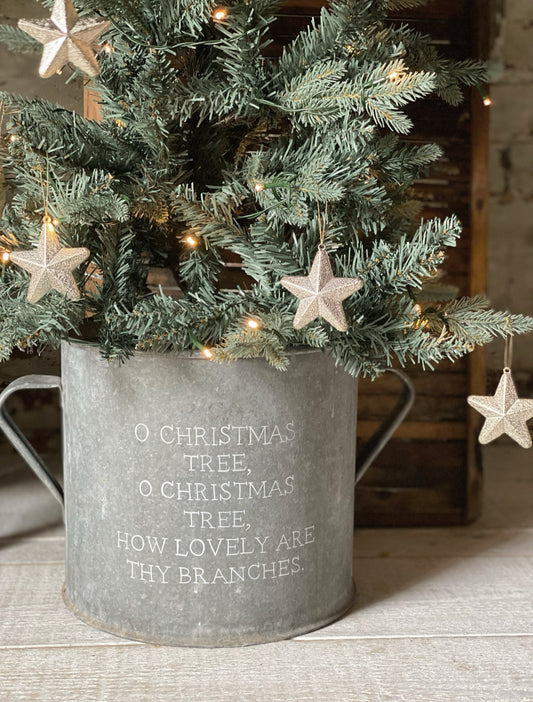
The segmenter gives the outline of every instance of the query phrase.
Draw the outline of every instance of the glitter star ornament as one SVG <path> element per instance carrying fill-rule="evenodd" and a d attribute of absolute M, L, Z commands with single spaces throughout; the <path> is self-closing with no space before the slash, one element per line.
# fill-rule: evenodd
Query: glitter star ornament
<path fill-rule="evenodd" d="M 54 227 L 49 217 L 44 217 L 37 249 L 27 251 L 12 251 L 10 258 L 13 263 L 28 271 L 31 275 L 27 298 L 30 303 L 35 303 L 53 288 L 74 301 L 80 298 L 80 293 L 73 276 L 72 271 L 89 257 L 90 251 L 86 248 L 62 248 L 60 244 Z"/>
<path fill-rule="evenodd" d="M 348 327 L 343 308 L 342 301 L 347 298 L 362 287 L 363 283 L 360 278 L 335 278 L 325 248 L 319 247 L 308 276 L 283 277 L 280 282 L 288 290 L 297 297 L 300 301 L 293 323 L 294 328 L 300 329 L 319 317 L 330 323 L 338 331 L 346 331 Z"/>
<path fill-rule="evenodd" d="M 19 20 L 18 27 L 44 45 L 43 53 L 39 71 L 41 77 L 48 78 L 58 72 L 69 62 L 90 77 L 96 76 L 99 72 L 99 66 L 93 50 L 93 42 L 110 26 L 110 22 L 94 18 L 78 19 L 72 0 L 55 0 L 50 19 Z"/>
<path fill-rule="evenodd" d="M 511 374 L 510 368 L 505 367 L 503 373 L 494 396 L 469 396 L 466 401 L 486 418 L 478 439 L 481 444 L 486 444 L 494 440 L 503 434 L 506 434 L 524 448 L 530 448 L 532 444 L 531 435 L 526 422 L 533 417 L 533 400 L 527 399 L 519 399 L 516 390 Z"/>

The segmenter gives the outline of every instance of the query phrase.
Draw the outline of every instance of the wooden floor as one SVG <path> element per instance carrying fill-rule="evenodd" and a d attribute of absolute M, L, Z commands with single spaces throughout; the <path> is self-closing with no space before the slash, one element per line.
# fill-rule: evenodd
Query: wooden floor
<path fill-rule="evenodd" d="M 486 449 L 486 506 L 483 518 L 472 527 L 443 529 L 359 530 L 356 535 L 355 574 L 359 594 L 357 604 L 348 616 L 328 627 L 290 641 L 241 649 L 211 650 L 156 647 L 119 639 L 91 628 L 77 620 L 62 604 L 63 558 L 63 534 L 59 511 L 45 489 L 20 465 L 0 466 L 0 700 L 85 702 L 90 700 L 119 701 L 256 702 L 396 702 L 490 702 L 533 701 L 533 452 L 500 444 Z"/>

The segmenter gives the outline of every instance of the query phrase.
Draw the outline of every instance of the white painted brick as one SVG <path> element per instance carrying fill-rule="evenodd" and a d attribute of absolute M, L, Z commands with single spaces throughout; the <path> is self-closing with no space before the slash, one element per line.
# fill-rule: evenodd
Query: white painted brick
<path fill-rule="evenodd" d="M 502 58 L 507 70 L 518 71 L 522 74 L 533 71 L 533 17 L 530 22 L 522 21 L 518 22 L 506 21 L 504 29 L 504 45 Z"/>
<path fill-rule="evenodd" d="M 533 21 L 533 4 L 532 0 L 507 0 L 506 5 L 506 16 L 509 21 L 518 20 Z"/>
<path fill-rule="evenodd" d="M 533 138 L 533 83 L 525 85 L 512 85 L 498 84 L 493 86 L 491 92 L 494 104 L 491 109 L 491 141 L 507 143 L 513 140 L 528 140 Z"/>
<path fill-rule="evenodd" d="M 492 200 L 490 210 L 488 276 L 488 296 L 494 306 L 500 309 L 508 309 L 516 313 L 533 314 L 533 203 L 517 199 L 507 204 L 498 204 Z M 533 338 L 529 337 L 526 345 L 531 350 L 533 343 Z"/>
<path fill-rule="evenodd" d="M 494 102 L 491 112 L 490 151 L 490 220 L 488 244 L 488 294 L 493 307 L 517 313 L 533 314 L 533 0 L 506 0 L 505 20 L 502 24 L 502 33 L 495 45 L 494 59 L 500 62 L 504 69 L 491 91 Z M 513 367 L 517 369 L 529 370 L 533 369 L 533 336 L 529 335 L 516 340 Z M 502 361 L 501 344 L 494 343 L 488 349 L 488 368 L 501 368 Z"/>
<path fill-rule="evenodd" d="M 489 162 L 489 180 L 490 194 L 491 198 L 498 198 L 504 195 L 507 189 L 507 185 L 509 178 L 507 171 L 502 165 L 503 153 L 510 150 L 509 144 L 492 142 L 490 145 Z"/>
<path fill-rule="evenodd" d="M 491 144 L 490 153 L 490 191 L 491 197 L 508 202 L 516 200 L 533 200 L 533 138 L 529 141 Z"/>

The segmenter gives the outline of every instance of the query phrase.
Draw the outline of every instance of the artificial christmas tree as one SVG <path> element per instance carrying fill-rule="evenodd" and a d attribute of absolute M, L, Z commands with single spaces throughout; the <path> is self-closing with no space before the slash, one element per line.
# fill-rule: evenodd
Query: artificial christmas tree
<path fill-rule="evenodd" d="M 436 275 L 444 260 L 446 247 L 455 245 L 461 229 L 456 219 L 415 223 L 410 188 L 416 177 L 441 154 L 434 145 L 411 146 L 400 139 L 412 126 L 402 107 L 432 92 L 452 102 L 461 99 L 461 84 L 481 84 L 484 68 L 472 62 L 439 59 L 426 36 L 384 24 L 387 10 L 396 2 L 332 2 L 315 26 L 301 33 L 276 62 L 261 56 L 278 2 L 232 3 L 218 19 L 214 3 L 80 3 L 79 11 L 113 23 L 104 37 L 108 50 L 98 53 L 101 72 L 93 84 L 102 102 L 102 120 L 98 125 L 42 101 L 1 96 L 8 131 L 3 143 L 5 171 L 17 194 L 3 213 L 1 246 L 8 251 L 35 246 L 45 204 L 57 221 L 60 240 L 69 245 L 81 244 L 91 251 L 90 263 L 78 271 L 82 300 L 75 304 L 52 292 L 33 307 L 24 302 L 28 276 L 15 265 L 4 269 L 2 304 L 1 354 L 6 359 L 16 346 L 32 349 L 81 333 L 97 339 L 106 357 L 127 358 L 136 348 L 179 351 L 201 345 L 223 360 L 263 355 L 280 368 L 285 367 L 285 348 L 301 344 L 328 349 L 352 375 L 377 375 L 396 358 L 429 366 L 443 358 L 456 359 L 506 329 L 507 314 L 487 311 L 483 300 L 457 300 L 420 307 L 422 283 Z M 320 221 L 328 204 L 325 244 L 336 277 L 361 277 L 363 288 L 343 303 L 350 327 L 343 333 L 315 320 L 300 331 L 291 326 L 298 300 L 280 285 L 281 277 L 308 273 L 320 239 Z M 170 267 L 185 295 L 178 301 L 147 291 L 146 276 L 152 266 Z M 248 278 L 238 291 L 222 289 L 218 282 L 227 257 L 239 259 Z M 23 33 L 5 27 L 2 36 L 14 47 L 42 49 Z M 512 332 L 528 331 L 529 320 L 511 316 Z M 50 195 L 46 204 L 41 194 L 44 179 Z M 257 318 L 258 328 L 247 326 L 248 317 Z"/>
<path fill-rule="evenodd" d="M 454 103 L 461 99 L 461 86 L 482 84 L 485 70 L 475 62 L 440 59 L 427 37 L 386 23 L 387 10 L 417 4 L 416 0 L 336 0 L 275 59 L 264 56 L 279 2 L 232 2 L 223 7 L 210 2 L 85 2 L 77 3 L 78 14 L 111 25 L 97 58 L 100 72 L 90 85 L 101 101 L 101 122 L 90 121 L 42 101 L 2 96 L 7 125 L 3 158 L 13 197 L 4 211 L 2 245 L 13 263 L 4 267 L 0 300 L 0 354 L 7 359 L 14 348 L 37 349 L 73 338 L 97 342 L 105 359 L 144 365 L 148 350 L 162 354 L 200 349 L 213 362 L 263 357 L 278 370 L 287 370 L 294 349 L 303 346 L 327 351 L 350 375 L 376 377 L 395 361 L 431 367 L 442 359 L 455 360 L 499 334 L 527 332 L 533 328 L 530 318 L 491 311 L 481 298 L 446 301 L 434 285 L 448 248 L 455 245 L 461 230 L 456 217 L 418 223 L 410 186 L 441 154 L 437 147 L 402 142 L 412 125 L 403 108 L 430 93 Z M 28 298 L 28 275 L 17 263 L 37 241 L 40 221 L 49 212 L 64 249 L 89 249 L 90 257 L 78 270 L 79 301 L 55 288 Z M 127 423 L 143 445 L 157 426 L 162 444 L 173 446 L 184 436 L 196 446 L 241 445 L 241 435 L 214 431 L 221 421 L 201 419 L 197 412 L 211 413 L 220 385 L 212 380 L 213 401 L 199 395 L 199 406 L 187 402 L 194 422 L 176 426 L 159 413 L 151 424 L 130 413 L 140 407 L 152 413 L 160 398 L 129 394 Z M 259 427 L 244 415 L 236 399 L 232 429 L 250 430 L 249 436 L 277 436 L 286 445 L 295 426 L 301 442 L 311 444 L 310 422 L 288 420 L 289 434 L 282 434 L 273 418 Z M 341 493 L 331 444 L 319 440 L 314 457 L 331 478 L 320 484 L 327 510 L 351 513 L 334 505 Z M 323 558 L 340 524 L 315 515 L 322 529 L 293 530 L 292 548 L 314 545 Z M 314 417 L 324 410 L 324 438 L 346 413 L 319 402 L 332 388 L 334 373 L 320 383 L 307 404 Z M 149 287 L 149 270 L 158 267 L 172 272 L 181 293 L 173 298 Z M 347 605 L 346 577 L 337 589 L 327 591 L 329 611 L 310 617 L 317 624 Z M 14 48 L 42 50 L 24 34 L 6 28 L 0 35 Z M 68 381 L 68 406 L 78 388 L 82 405 L 97 413 L 98 396 L 84 397 L 83 385 Z M 83 603 L 85 614 L 106 622 L 105 613 L 92 611 L 70 580 L 68 598 Z M 141 497 L 152 499 L 153 482 L 134 473 Z M 120 386 L 120 368 L 110 376 L 94 361 L 109 390 Z M 230 288 L 224 271 L 237 265 L 244 274 Z M 217 577 L 205 569 L 193 585 L 216 584 Z M 300 490 L 319 478 L 300 472 L 295 481 Z M 302 575 L 277 561 L 276 577 Z M 175 484 L 164 480 L 159 496 L 175 495 Z M 278 481 L 267 496 L 287 497 Z M 289 406 L 300 418 L 302 399 Z M 104 544 L 107 534 L 97 531 L 91 537 Z M 335 564 L 323 559 L 326 572 L 336 572 Z M 208 494 L 195 484 L 198 503 Z M 55 0 L 52 19 L 66 1 Z M 212 472 L 210 454 L 200 470 Z M 272 404 L 276 411 L 285 406 L 281 396 Z M 84 456 L 98 439 L 91 434 Z M 202 642 L 197 630 L 186 641 Z M 264 479 L 255 494 L 267 494 Z M 70 413 L 69 427 L 82 410 Z M 138 376 L 143 387 L 150 373 Z M 285 463 L 272 463 L 283 474 Z"/>

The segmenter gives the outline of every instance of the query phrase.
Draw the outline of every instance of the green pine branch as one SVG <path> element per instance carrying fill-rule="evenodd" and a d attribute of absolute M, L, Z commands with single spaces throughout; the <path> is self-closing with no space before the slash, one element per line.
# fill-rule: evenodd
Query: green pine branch
<path fill-rule="evenodd" d="M 42 51 L 43 45 L 39 42 L 20 29 L 9 25 L 0 25 L 0 42 L 5 44 L 8 50 L 21 53 L 33 54 Z"/>
<path fill-rule="evenodd" d="M 7 358 L 14 348 L 40 349 L 73 335 L 98 339 L 103 355 L 124 360 L 136 351 L 182 352 L 208 346 L 218 362 L 262 356 L 279 368 L 286 368 L 289 350 L 301 345 L 324 349 L 352 374 L 374 377 L 393 363 L 433 366 L 444 358 L 454 360 L 498 335 L 531 331 L 531 318 L 490 310 L 483 298 L 448 300 L 439 284 L 447 247 L 455 245 L 461 229 L 456 217 L 417 223 L 421 205 L 413 200 L 413 186 L 442 155 L 438 146 L 405 141 L 412 127 L 407 107 L 432 93 L 455 105 L 469 88 L 485 81 L 485 67 L 468 59 L 457 61 L 442 57 L 426 35 L 386 21 L 388 13 L 424 4 L 416 0 L 334 0 L 285 48 L 278 62 L 265 57 L 270 28 L 280 6 L 278 0 L 231 0 L 221 21 L 213 19 L 213 1 L 163 0 L 79 0 L 76 7 L 83 16 L 97 15 L 112 22 L 104 38 L 114 50 L 97 54 L 101 72 L 91 83 L 101 105 L 102 121 L 93 122 L 49 102 L 1 93 L 6 134 L 0 141 L 7 196 L 0 223 L 0 245 L 10 250 L 35 248 L 45 210 L 58 219 L 57 232 L 63 246 L 87 246 L 91 260 L 74 272 L 83 298 L 73 303 L 52 290 L 33 306 L 25 301 L 30 275 L 15 265 L 4 266 L 0 287 L 0 358 Z M 307 276 L 322 237 L 336 277 L 361 277 L 364 287 L 343 302 L 349 330 L 341 333 L 319 318 L 299 331 L 292 324 L 300 301 L 279 283 L 283 276 Z M 167 268 L 181 287 L 171 297 L 147 282 L 151 267 Z M 9 47 L 30 51 L 38 48 L 17 30 L 3 27 L 0 37 Z M 228 273 L 241 267 L 240 284 L 228 283 Z"/>

